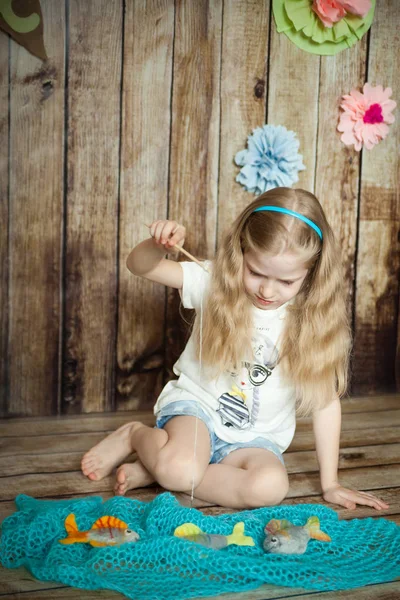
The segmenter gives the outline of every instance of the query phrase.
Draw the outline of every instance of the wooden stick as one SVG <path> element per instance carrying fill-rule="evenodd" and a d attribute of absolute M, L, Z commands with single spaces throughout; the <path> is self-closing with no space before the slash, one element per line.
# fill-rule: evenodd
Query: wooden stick
<path fill-rule="evenodd" d="M 207 267 L 192 255 L 186 250 L 182 247 L 176 244 L 177 245 L 171 247 L 174 248 L 178 250 L 184 254 L 194 262 L 199 265 L 202 269 L 209 273 L 209 271 Z M 150 229 L 150 225 L 144 224 L 148 229 Z"/>

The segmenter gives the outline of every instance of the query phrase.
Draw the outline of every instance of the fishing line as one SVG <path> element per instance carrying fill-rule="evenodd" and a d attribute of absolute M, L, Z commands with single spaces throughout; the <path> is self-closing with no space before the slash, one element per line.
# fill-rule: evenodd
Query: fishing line
<path fill-rule="evenodd" d="M 194 448 L 192 470 L 192 482 L 190 502 L 191 502 L 191 508 L 193 505 L 194 496 L 195 478 L 196 457 L 197 445 L 198 423 L 198 406 L 199 402 L 196 400 L 196 418 L 195 427 Z M 202 339 L 203 317 L 203 295 L 201 295 L 200 302 L 200 322 L 199 345 L 199 385 L 201 381 L 202 363 Z"/>

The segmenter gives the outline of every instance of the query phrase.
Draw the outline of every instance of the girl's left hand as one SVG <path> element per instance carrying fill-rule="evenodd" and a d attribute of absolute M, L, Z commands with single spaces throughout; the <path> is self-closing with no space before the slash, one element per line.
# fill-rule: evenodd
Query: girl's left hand
<path fill-rule="evenodd" d="M 345 488 L 338 484 L 328 489 L 323 492 L 323 497 L 325 501 L 343 506 L 349 509 L 356 509 L 357 504 L 370 506 L 378 510 L 389 508 L 389 505 L 372 494 L 365 492 L 352 490 Z"/>

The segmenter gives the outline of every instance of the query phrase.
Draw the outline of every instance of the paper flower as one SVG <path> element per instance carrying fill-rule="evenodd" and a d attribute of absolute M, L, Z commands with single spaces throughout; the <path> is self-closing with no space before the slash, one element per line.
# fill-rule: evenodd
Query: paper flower
<path fill-rule="evenodd" d="M 347 12 L 364 18 L 371 8 L 371 0 L 313 0 L 312 8 L 323 23 L 325 27 L 332 27 L 334 23 L 339 22 L 347 13 Z"/>
<path fill-rule="evenodd" d="M 367 149 L 371 149 L 378 143 L 387 136 L 389 130 L 388 125 L 394 122 L 395 118 L 391 113 L 396 106 L 396 102 L 389 99 L 392 93 L 392 89 L 388 87 L 384 91 L 381 85 L 373 87 L 368 83 L 365 83 L 362 93 L 357 90 L 353 89 L 349 95 L 344 95 L 340 107 L 344 111 L 341 115 L 337 129 L 343 133 L 341 137 L 342 142 L 346 145 L 354 145 L 356 151 L 361 150 L 363 143 Z"/>
<path fill-rule="evenodd" d="M 367 31 L 371 25 L 374 13 L 376 0 L 313 0 L 273 0 L 273 11 L 278 33 L 283 32 L 295 45 L 308 52 L 321 55 L 333 55 L 354 45 Z M 365 9 L 369 3 L 370 8 L 365 16 Z"/>
<path fill-rule="evenodd" d="M 298 171 L 306 169 L 302 162 L 302 155 L 298 154 L 299 144 L 295 132 L 287 130 L 284 126 L 265 125 L 253 130 L 253 134 L 248 137 L 248 148 L 237 153 L 235 157 L 236 164 L 243 167 L 235 179 L 244 186 L 247 191 L 253 192 L 257 195 L 276 187 L 289 187 L 298 181 Z"/>

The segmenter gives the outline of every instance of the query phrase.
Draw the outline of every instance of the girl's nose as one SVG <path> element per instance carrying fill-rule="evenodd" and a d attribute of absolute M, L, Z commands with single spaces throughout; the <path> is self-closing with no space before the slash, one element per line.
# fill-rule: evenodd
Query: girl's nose
<path fill-rule="evenodd" d="M 260 287 L 260 294 L 263 298 L 268 299 L 273 297 L 274 291 L 272 282 L 269 282 L 271 281 L 263 283 Z"/>

